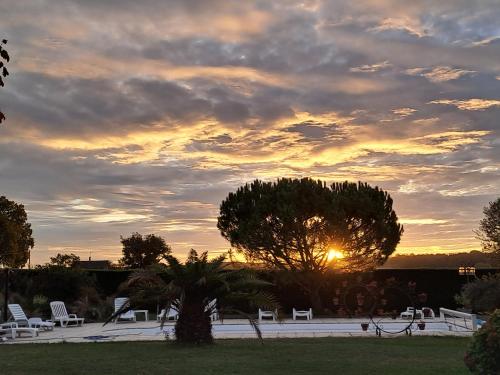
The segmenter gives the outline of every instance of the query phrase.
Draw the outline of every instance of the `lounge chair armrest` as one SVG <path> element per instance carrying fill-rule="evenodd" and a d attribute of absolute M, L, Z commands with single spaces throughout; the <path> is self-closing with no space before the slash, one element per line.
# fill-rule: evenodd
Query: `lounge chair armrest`
<path fill-rule="evenodd" d="M 16 322 L 8 322 L 0 324 L 0 327 L 3 328 L 18 328 L 18 323 Z"/>
<path fill-rule="evenodd" d="M 68 314 L 68 317 L 71 318 L 76 318 L 74 319 L 78 318 L 76 314 Z"/>

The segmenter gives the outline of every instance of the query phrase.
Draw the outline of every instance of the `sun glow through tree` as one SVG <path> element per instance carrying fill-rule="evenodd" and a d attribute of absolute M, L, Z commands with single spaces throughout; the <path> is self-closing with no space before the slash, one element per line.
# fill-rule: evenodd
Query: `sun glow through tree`
<path fill-rule="evenodd" d="M 330 248 L 332 249 L 329 249 L 327 257 L 328 262 L 333 262 L 331 261 L 339 260 L 344 258 L 344 256 L 343 252 L 334 248 Z"/>

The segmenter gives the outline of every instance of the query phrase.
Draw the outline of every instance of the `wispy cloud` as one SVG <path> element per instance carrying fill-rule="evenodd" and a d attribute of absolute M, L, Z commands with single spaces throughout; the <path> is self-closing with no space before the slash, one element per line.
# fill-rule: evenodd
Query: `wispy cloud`
<path fill-rule="evenodd" d="M 431 69 L 421 68 L 415 68 L 407 69 L 406 73 L 410 75 L 422 76 L 426 78 L 430 81 L 435 83 L 444 82 L 461 78 L 461 77 L 476 73 L 476 71 L 450 67 L 446 66 L 438 66 Z"/>
<path fill-rule="evenodd" d="M 444 224 L 448 223 L 448 220 L 439 219 L 427 218 L 400 218 L 400 222 L 404 224 L 415 225 L 429 225 Z"/>
<path fill-rule="evenodd" d="M 456 107 L 461 110 L 474 111 L 480 111 L 488 109 L 494 107 L 500 106 L 500 100 L 492 99 L 477 99 L 459 100 L 441 99 L 439 100 L 434 100 L 428 103 L 434 104 L 438 104 L 451 105 Z"/>
<path fill-rule="evenodd" d="M 387 69 L 392 67 L 392 63 L 391 65 L 387 60 L 382 62 L 374 64 L 368 65 L 364 65 L 356 67 L 355 67 L 348 69 L 352 72 L 356 72 L 369 73 Z"/>

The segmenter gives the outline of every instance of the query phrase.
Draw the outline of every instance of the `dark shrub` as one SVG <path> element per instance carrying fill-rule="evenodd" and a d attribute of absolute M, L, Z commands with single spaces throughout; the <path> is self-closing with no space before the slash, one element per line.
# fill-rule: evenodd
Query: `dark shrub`
<path fill-rule="evenodd" d="M 473 374 L 488 375 L 500 374 L 500 310 L 496 310 L 482 328 L 474 334 L 472 341 L 466 353 L 464 360 L 466 365 Z"/>
<path fill-rule="evenodd" d="M 79 299 L 83 287 L 95 286 L 95 279 L 82 271 L 61 267 L 45 267 L 38 270 L 36 274 L 32 276 L 29 289 L 27 294 L 32 296 L 37 295 L 45 295 L 49 301 L 60 300 L 70 304 Z"/>
<path fill-rule="evenodd" d="M 488 275 L 474 281 L 463 286 L 461 294 L 457 299 L 463 303 L 465 307 L 469 308 L 474 312 L 491 312 L 500 307 L 500 274 Z"/>

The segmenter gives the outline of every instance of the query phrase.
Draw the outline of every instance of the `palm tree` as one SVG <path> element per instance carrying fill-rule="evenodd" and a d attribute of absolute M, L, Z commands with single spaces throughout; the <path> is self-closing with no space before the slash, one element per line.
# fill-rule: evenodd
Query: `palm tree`
<path fill-rule="evenodd" d="M 126 289 L 129 295 L 129 302 L 109 318 L 108 322 L 125 311 L 156 301 L 167 311 L 171 308 L 176 308 L 179 312 L 179 317 L 175 325 L 175 331 L 176 341 L 180 343 L 213 343 L 211 316 L 216 307 L 223 320 L 224 314 L 228 313 L 241 315 L 247 318 L 259 337 L 261 336 L 257 322 L 253 317 L 235 306 L 247 305 L 249 308 L 262 307 L 273 310 L 279 306 L 273 296 L 261 289 L 271 284 L 256 277 L 255 273 L 247 269 L 229 270 L 224 266 L 225 255 L 209 260 L 206 251 L 199 255 L 195 250 L 191 250 L 185 263 L 181 263 L 178 259 L 170 255 L 165 257 L 168 267 L 162 272 L 156 272 L 152 269 L 136 271 L 128 280 Z M 209 306 L 210 301 L 217 300 L 217 306 Z M 169 281 L 163 280 L 162 276 Z"/>

